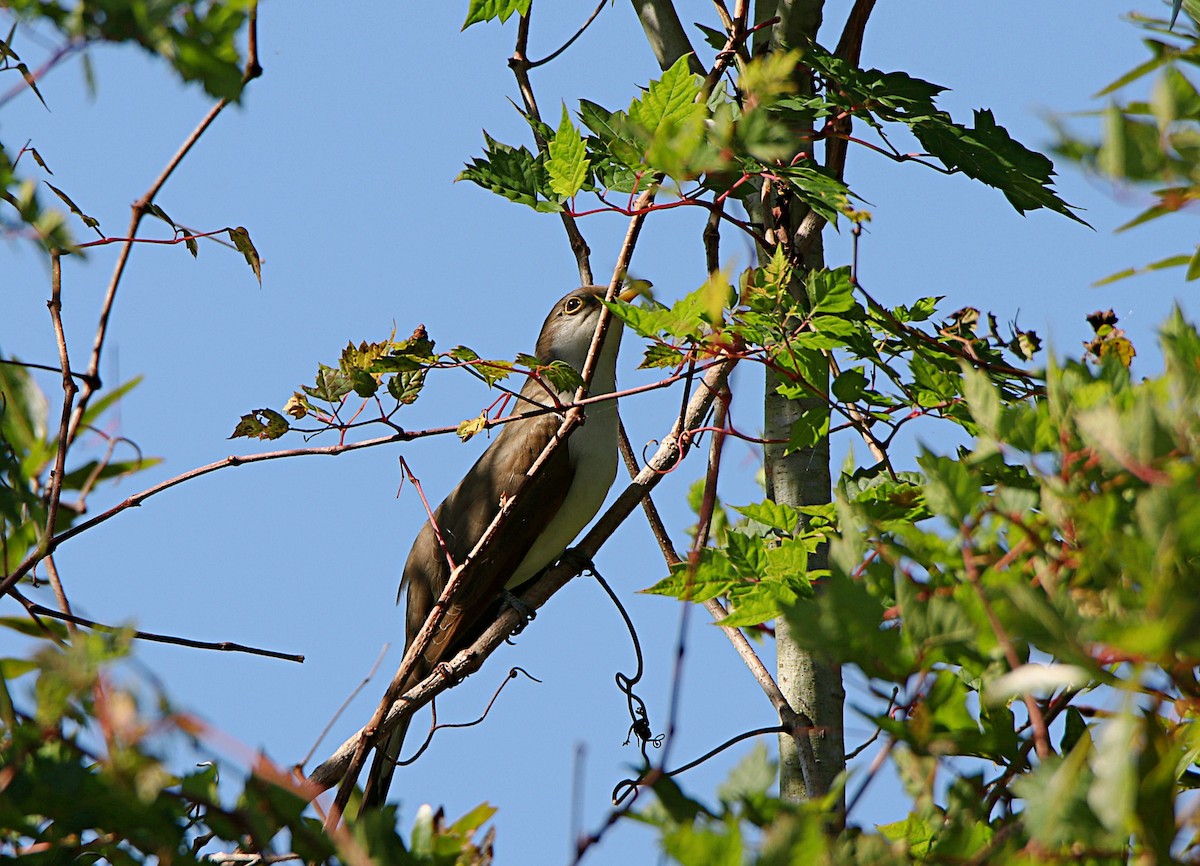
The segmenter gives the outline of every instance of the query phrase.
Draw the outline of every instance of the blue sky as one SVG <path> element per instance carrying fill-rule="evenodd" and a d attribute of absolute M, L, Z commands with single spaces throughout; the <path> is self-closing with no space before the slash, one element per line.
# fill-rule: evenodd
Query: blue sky
<path fill-rule="evenodd" d="M 328 5 L 267 3 L 259 20 L 262 77 L 207 134 L 157 200 L 176 220 L 199 229 L 246 225 L 264 259 L 262 289 L 238 254 L 207 243 L 195 262 L 181 247 L 139 247 L 118 298 L 102 375 L 109 383 L 144 374 L 145 382 L 121 404 L 114 428 L 164 464 L 91 498 L 93 514 L 154 482 L 228 455 L 268 449 L 227 437 L 243 411 L 281 403 L 350 340 L 375 340 L 425 324 L 442 349 L 461 343 L 500 358 L 530 349 L 548 304 L 576 283 L 575 266 L 556 217 L 536 214 L 453 178 L 482 145 L 482 130 L 513 144 L 531 142 L 509 99 L 518 96 L 506 63 L 516 26 L 460 28 L 464 4 L 361 3 L 335 16 Z M 139 645 L 137 658 L 166 682 L 174 699 L 232 737 L 286 765 L 298 760 L 390 640 L 386 671 L 399 662 L 403 617 L 392 603 L 400 569 L 424 512 L 409 486 L 397 497 L 401 452 L 433 497 L 446 493 L 485 444 L 444 437 L 404 446 L 225 470 L 175 489 L 65 545 L 57 558 L 73 602 L 84 616 L 202 639 L 235 641 L 306 654 L 305 665 L 155 645 Z M 1187 216 L 1114 236 L 1143 200 L 1062 165 L 1058 188 L 1095 230 L 1046 212 L 1019 216 L 995 190 L 858 150 L 851 153 L 847 178 L 875 216 L 860 246 L 860 278 L 885 303 L 945 294 L 945 313 L 969 303 L 1038 331 L 1060 353 L 1078 354 L 1090 311 L 1113 307 L 1140 351 L 1135 371 L 1155 371 L 1154 330 L 1175 301 L 1195 313 L 1192 289 L 1176 270 L 1093 289 L 1090 283 L 1116 270 L 1193 248 L 1194 228 Z M 585 578 L 567 587 L 518 641 L 438 702 L 442 719 L 473 719 L 512 664 L 544 680 L 513 682 L 483 727 L 443 733 L 420 762 L 395 777 L 406 826 L 420 802 L 441 803 L 453 817 L 486 800 L 496 805 L 500 862 L 553 863 L 569 855 L 573 756 L 585 744 L 584 829 L 602 823 L 609 792 L 636 760 L 614 672 L 633 668 L 620 617 Z M 867 32 L 863 65 L 904 71 L 951 88 L 939 102 L 961 120 L 988 106 L 1015 137 L 1040 150 L 1052 139 L 1044 114 L 1099 108 L 1090 95 L 1145 56 L 1136 30 L 1119 18 L 1132 8 L 1155 13 L 1156 4 L 1044 0 L 989 4 L 924 0 L 880 4 Z M 93 53 L 99 94 L 89 99 L 77 59 L 53 72 L 40 86 L 50 111 L 25 93 L 0 113 L 0 135 L 11 152 L 30 138 L 55 173 L 52 180 L 113 235 L 125 230 L 129 209 L 207 108 L 209 100 L 137 50 L 98 47 Z M 691 617 L 672 765 L 691 758 L 739 731 L 773 723 L 769 704 L 700 610 Z M 533 84 L 548 120 L 581 97 L 621 108 L 658 72 L 628 4 L 616 3 L 560 60 L 534 73 Z M 635 594 L 664 574 L 647 529 L 635 516 L 600 555 L 596 564 L 627 602 L 646 649 L 644 689 L 656 731 L 665 724 L 680 608 L 670 600 Z M 28 360 L 55 364 L 45 265 L 24 242 L 0 246 L 0 349 Z M 703 281 L 702 213 L 679 208 L 648 219 L 631 269 L 668 301 Z M 116 250 L 110 246 L 65 265 L 64 316 L 75 357 L 84 357 Z M 412 429 L 475 416 L 493 397 L 470 378 L 446 373 L 401 420 Z M 591 3 L 541 3 L 536 7 L 530 55 L 548 54 L 587 16 Z M 668 429 L 676 401 L 659 395 L 624 402 L 622 411 L 635 444 L 657 439 Z M 594 865 L 652 860 L 648 831 L 623 822 L 587 860 Z M 692 520 L 679 498 L 703 468 L 695 459 L 665 480 L 656 495 L 679 547 Z M 583 221 L 598 279 L 606 279 L 625 228 L 624 218 L 604 215 Z M 755 498 L 756 454 L 731 443 L 721 493 L 735 505 Z M 893 785 L 877 784 L 852 818 L 866 825 L 898 819 L 904 807 Z M 324 755 L 367 718 L 384 684 L 382 673 L 354 702 L 317 753 Z M 746 746 L 682 777 L 687 791 L 708 797 Z M 753 432 L 761 387 L 750 370 L 738 372 L 735 419 Z M 628 337 L 620 376 L 626 386 L 652 381 Z M 679 3 L 685 21 L 713 22 L 709 3 Z M 829 264 L 848 261 L 849 237 L 829 234 Z M 723 248 L 729 266 L 744 267 L 749 251 L 731 236 Z M 854 747 L 871 729 L 849 710 L 847 743 Z M 920 431 L 930 448 L 950 447 L 931 424 Z M 840 23 L 850 3 L 829 2 L 826 21 Z M 866 703 L 862 684 L 851 678 L 848 705 Z M 15 48 L 35 53 L 36 36 L 19 32 Z M 18 652 L 16 637 L 3 632 L 0 655 Z"/>

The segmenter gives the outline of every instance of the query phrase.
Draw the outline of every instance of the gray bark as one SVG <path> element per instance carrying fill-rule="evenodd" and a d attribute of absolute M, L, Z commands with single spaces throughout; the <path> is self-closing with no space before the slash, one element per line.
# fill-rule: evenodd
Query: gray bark
<path fill-rule="evenodd" d="M 662 70 L 666 70 L 685 54 L 690 54 L 689 68 L 694 73 L 703 75 L 707 72 L 697 58 L 678 15 L 671 0 L 632 0 L 632 4 L 641 23 L 648 42 Z"/>

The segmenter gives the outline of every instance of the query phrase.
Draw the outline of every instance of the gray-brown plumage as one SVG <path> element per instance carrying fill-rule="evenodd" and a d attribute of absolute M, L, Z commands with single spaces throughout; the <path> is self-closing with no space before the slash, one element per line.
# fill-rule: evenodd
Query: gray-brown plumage
<path fill-rule="evenodd" d="M 600 508 L 616 474 L 617 422 L 615 400 L 588 406 L 585 422 L 560 446 L 520 498 L 501 533 L 447 612 L 439 630 L 404 685 L 404 691 L 416 685 L 440 663 L 483 632 L 496 613 L 501 590 L 518 588 L 555 562 Z M 525 475 L 561 425 L 561 415 L 552 412 L 529 416 L 507 424 L 433 515 L 448 551 L 455 564 L 463 562 L 499 510 L 501 501 L 512 497 Z M 541 329 L 534 354 L 543 365 L 559 359 L 581 373 L 602 307 L 605 288 L 592 286 L 575 290 L 557 301 Z M 431 524 L 427 520 L 415 540 L 403 572 L 399 594 L 407 592 L 406 647 L 414 640 L 448 581 L 452 571 Z M 364 791 L 363 811 L 384 801 L 408 722 L 394 731 L 385 747 L 377 751 Z M 615 391 L 615 366 L 621 331 L 620 320 L 611 320 L 589 391 L 592 396 Z M 523 414 L 554 404 L 545 381 L 529 379 L 513 412 Z M 574 390 L 556 393 L 561 404 L 574 400 Z"/>

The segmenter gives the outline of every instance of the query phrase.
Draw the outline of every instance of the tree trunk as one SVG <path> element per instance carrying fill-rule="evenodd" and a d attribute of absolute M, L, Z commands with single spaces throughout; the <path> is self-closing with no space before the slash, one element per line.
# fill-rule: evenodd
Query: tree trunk
<path fill-rule="evenodd" d="M 776 622 L 777 682 L 792 708 L 809 716 L 814 726 L 807 732 L 814 766 L 802 767 L 802 752 L 791 735 L 780 735 L 780 792 L 783 797 L 796 800 L 818 797 L 828 793 L 845 766 L 843 711 L 845 694 L 839 666 L 798 646 L 792 638 L 787 623 L 781 619 Z M 830 454 L 828 437 L 820 439 L 813 447 L 786 454 L 784 444 L 767 444 L 764 454 L 767 496 L 777 502 L 797 506 L 829 503 L 831 496 Z M 770 47 L 774 50 L 799 47 L 807 40 L 815 40 L 822 21 L 823 0 L 760 0 L 758 14 L 765 16 L 763 6 L 773 6 L 780 21 L 771 31 Z M 788 400 L 775 393 L 777 379 L 768 371 L 764 404 L 765 439 L 787 441 L 791 427 L 804 410 L 828 409 L 821 399 Z M 787 230 L 793 251 L 804 271 L 824 266 L 819 228 L 807 228 L 818 236 L 806 238 L 801 227 L 808 212 L 798 207 L 787 210 Z M 827 568 L 827 550 L 823 547 L 809 558 L 810 571 Z M 828 389 L 828 368 L 823 381 L 811 383 L 826 393 Z M 799 284 L 794 289 L 798 297 L 805 296 Z"/>

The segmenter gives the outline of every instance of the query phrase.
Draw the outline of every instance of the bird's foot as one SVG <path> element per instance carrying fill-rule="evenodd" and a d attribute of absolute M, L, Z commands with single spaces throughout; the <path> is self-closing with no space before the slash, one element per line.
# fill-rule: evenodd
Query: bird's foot
<path fill-rule="evenodd" d="M 582 552 L 577 548 L 567 548 L 559 558 L 559 563 L 570 565 L 579 574 L 587 573 L 592 574 L 597 574 L 595 566 L 591 558 Z"/>
<path fill-rule="evenodd" d="M 441 662 L 435 668 L 442 677 L 449 682 L 449 687 L 452 688 L 462 682 L 464 678 L 458 673 L 447 662 Z"/>
<path fill-rule="evenodd" d="M 517 596 L 505 588 L 501 592 L 501 598 L 504 606 L 510 607 L 520 615 L 521 620 L 510 634 L 509 638 L 520 634 L 529 623 L 536 618 L 536 610 L 525 603 Z"/>

